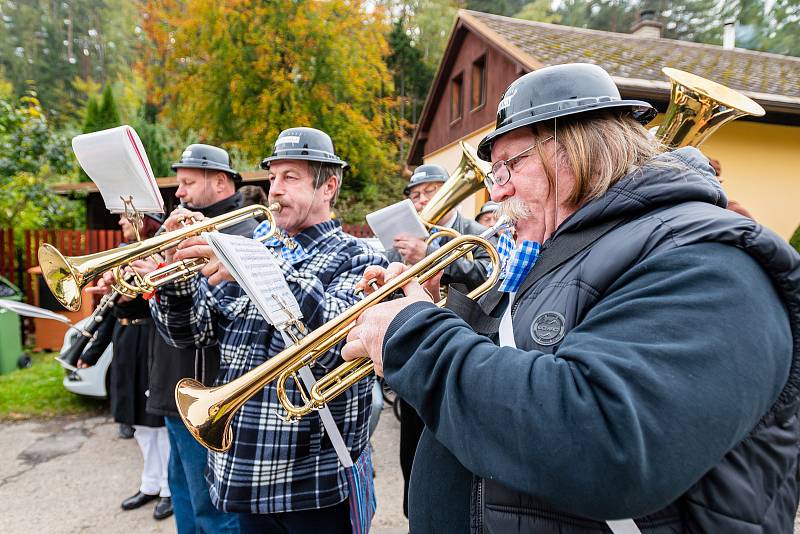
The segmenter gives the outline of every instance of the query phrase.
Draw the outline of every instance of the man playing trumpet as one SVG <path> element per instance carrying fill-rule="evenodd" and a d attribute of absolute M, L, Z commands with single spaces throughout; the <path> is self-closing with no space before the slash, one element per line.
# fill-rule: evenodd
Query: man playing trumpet
<path fill-rule="evenodd" d="M 274 382 L 250 399 L 233 418 L 233 445 L 227 453 L 209 452 L 209 475 L 211 499 L 222 510 L 239 513 L 241 532 L 293 532 L 350 533 L 347 480 L 330 440 L 324 436 L 318 411 L 296 423 L 285 422 L 275 414 L 281 411 Z M 306 328 L 314 329 L 356 302 L 355 286 L 368 266 L 386 265 L 384 259 L 358 240 L 343 233 L 340 223 L 330 218 L 331 208 L 339 193 L 345 162 L 336 155 L 331 138 L 323 132 L 310 128 L 291 128 L 280 133 L 272 155 L 261 162 L 270 179 L 269 202 L 281 204 L 275 218 L 277 225 L 288 238 L 269 240 L 264 244 L 273 251 L 288 284 L 300 306 Z M 216 258 L 202 237 L 185 240 L 167 260 L 175 261 L 201 257 L 209 260 L 197 278 L 160 287 L 151 305 L 159 330 L 172 346 L 201 348 L 219 343 L 221 355 L 219 383 L 228 383 L 281 351 L 286 346 L 279 332 L 265 321 L 251 301 Z M 370 377 L 328 405 L 352 458 L 357 459 L 366 446 L 372 381 Z M 318 378 L 341 361 L 337 347 L 318 360 L 319 366 L 313 369 Z M 167 229 L 178 229 L 182 215 L 171 216 L 166 223 Z M 293 383 L 288 383 L 290 397 L 297 402 L 301 398 Z M 256 238 L 266 231 L 267 220 L 255 231 Z"/>
<path fill-rule="evenodd" d="M 691 146 L 667 153 L 642 125 L 655 115 L 650 104 L 622 99 L 610 75 L 595 65 L 573 64 L 541 68 L 512 82 L 499 103 L 496 129 L 479 144 L 479 157 L 492 162 L 491 195 L 516 222 L 517 239 L 501 283 L 478 303 L 452 298 L 452 310 L 437 308 L 418 284 L 407 284 L 405 298 L 371 307 L 362 314 L 343 351 L 345 360 L 368 355 L 393 389 L 416 409 L 426 426 L 416 454 L 410 492 L 411 533 L 468 532 L 584 533 L 597 532 L 792 532 L 799 494 L 798 469 L 800 371 L 800 257 L 786 242 L 754 221 L 725 209 L 727 200 L 706 158 Z M 394 263 L 388 270 L 370 269 L 365 276 L 382 283 L 404 268 Z"/>

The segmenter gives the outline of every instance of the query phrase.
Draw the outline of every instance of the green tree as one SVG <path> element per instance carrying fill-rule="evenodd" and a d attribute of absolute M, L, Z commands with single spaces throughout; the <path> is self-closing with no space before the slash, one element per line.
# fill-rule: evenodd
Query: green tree
<path fill-rule="evenodd" d="M 535 0 L 524 5 L 519 12 L 514 15 L 514 17 L 527 20 L 550 23 L 559 23 L 561 20 L 561 16 L 554 11 L 549 0 Z"/>
<path fill-rule="evenodd" d="M 98 110 L 97 121 L 98 130 L 112 128 L 120 125 L 120 120 L 111 85 L 107 85 L 104 90 Z"/>
<path fill-rule="evenodd" d="M 800 227 L 799 225 L 790 239 L 790 243 L 799 253 L 800 251 Z"/>
<path fill-rule="evenodd" d="M 403 162 L 405 155 L 405 150 L 409 143 L 414 131 L 434 74 L 432 68 L 423 61 L 423 52 L 415 46 L 407 28 L 405 18 L 401 17 L 394 24 L 391 32 L 388 37 L 390 52 L 387 58 L 387 65 L 392 74 L 397 100 L 397 105 L 395 112 L 399 120 L 399 159 Z"/>
<path fill-rule="evenodd" d="M 70 155 L 68 139 L 53 132 L 41 106 L 34 94 L 29 94 L 19 99 L 0 97 L 0 227 L 13 227 L 20 244 L 23 230 L 38 228 L 72 228 L 83 223 L 83 207 L 81 203 L 69 200 L 54 193 L 50 184 L 66 181 L 73 171 L 73 161 Z"/>
<path fill-rule="evenodd" d="M 95 80 L 103 84 L 113 81 L 117 75 L 128 72 L 132 63 L 136 38 L 134 21 L 138 18 L 136 5 L 128 0 L 30 0 L 22 2 L 18 0 L 0 0 L 0 64 L 4 67 L 17 95 L 24 95 L 31 80 L 38 89 L 40 100 L 51 121 L 60 125 L 78 118 L 84 105 L 85 95 L 75 84 L 75 80 Z"/>
<path fill-rule="evenodd" d="M 162 124 L 150 122 L 146 119 L 144 111 L 132 122 L 132 126 L 138 134 L 149 160 L 153 172 L 156 177 L 160 177 L 169 176 L 172 172 L 170 167 L 171 163 L 170 154 L 177 152 L 178 148 L 169 144 L 167 140 L 171 136 L 168 128 Z"/>
<path fill-rule="evenodd" d="M 466 0 L 464 7 L 471 10 L 507 16 L 511 16 L 520 11 L 525 4 L 525 0 Z"/>
<path fill-rule="evenodd" d="M 194 127 L 205 142 L 237 146 L 248 159 L 255 160 L 270 152 L 272 143 L 282 129 L 298 125 L 317 127 L 329 133 L 351 168 L 344 182 L 341 211 L 347 212 L 347 201 L 355 197 L 374 198 L 379 185 L 397 174 L 395 132 L 391 117 L 393 84 L 384 60 L 387 55 L 385 13 L 367 10 L 367 2 L 346 0 L 281 0 L 265 3 L 255 0 L 241 0 L 218 4 L 188 0 L 183 6 L 168 2 L 147 4 L 161 23 L 144 27 L 155 50 L 149 56 L 159 58 L 149 79 L 150 100 L 163 109 L 162 114 L 183 132 Z M 155 82 L 160 78 L 169 78 L 169 91 L 162 91 Z"/>
<path fill-rule="evenodd" d="M 101 129 L 99 125 L 99 107 L 95 97 L 91 96 L 88 100 L 85 115 L 82 131 L 82 133 L 89 133 L 97 131 Z"/>

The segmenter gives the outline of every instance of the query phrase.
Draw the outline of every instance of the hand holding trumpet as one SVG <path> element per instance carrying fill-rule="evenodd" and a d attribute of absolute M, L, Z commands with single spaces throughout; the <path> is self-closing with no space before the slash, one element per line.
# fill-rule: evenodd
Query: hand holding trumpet
<path fill-rule="evenodd" d="M 349 361 L 368 356 L 373 362 L 375 373 L 379 376 L 383 376 L 382 353 L 384 338 L 390 324 L 402 309 L 415 302 L 434 302 L 427 290 L 415 280 L 413 280 L 402 287 L 405 297 L 377 304 L 365 310 L 356 321 L 355 325 L 349 333 L 341 354 L 344 360 Z M 372 284 L 383 285 L 404 272 L 408 267 L 399 263 L 393 263 L 386 268 L 375 266 L 368 267 L 365 271 L 362 281 L 357 284 L 356 289 L 368 294 L 373 292 Z M 441 273 L 433 279 L 427 282 L 426 286 L 435 280 L 436 291 L 438 292 L 438 282 L 441 277 Z"/>

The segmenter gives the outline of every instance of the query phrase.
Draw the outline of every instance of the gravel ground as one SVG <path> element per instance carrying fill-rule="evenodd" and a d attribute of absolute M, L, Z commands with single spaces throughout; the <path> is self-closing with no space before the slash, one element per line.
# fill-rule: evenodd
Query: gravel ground
<path fill-rule="evenodd" d="M 3 511 L 0 515 L 0 533 L 100 533 L 119 534 L 176 532 L 173 518 L 159 522 L 152 519 L 152 506 L 148 505 L 133 511 L 122 511 L 119 506 L 121 501 L 137 491 L 141 469 L 141 457 L 135 441 L 117 439 L 117 426 L 109 417 L 92 417 L 9 423 L 0 423 L 0 500 L 3 504 Z M 402 477 L 398 463 L 399 425 L 388 408 L 383 414 L 373 439 L 378 510 L 373 522 L 373 534 L 405 534 L 409 528 L 402 512 Z"/>

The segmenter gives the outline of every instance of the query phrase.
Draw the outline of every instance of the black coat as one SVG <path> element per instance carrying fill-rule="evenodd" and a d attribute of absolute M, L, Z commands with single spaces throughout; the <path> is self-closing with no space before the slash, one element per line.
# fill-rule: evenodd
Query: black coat
<path fill-rule="evenodd" d="M 148 344 L 151 334 L 155 329 L 149 314 L 149 305 L 140 297 L 132 301 L 115 304 L 112 312 L 116 321 L 113 337 L 113 358 L 110 368 L 110 397 L 112 413 L 116 422 L 134 425 L 140 425 L 152 427 L 164 426 L 163 417 L 147 413 L 146 408 L 149 370 L 149 355 Z M 123 325 L 127 321 L 131 321 L 136 324 Z"/>
<path fill-rule="evenodd" d="M 81 360 L 89 365 L 95 365 L 109 344 L 113 342 L 113 357 L 108 373 L 108 395 L 114 420 L 121 423 L 154 427 L 163 426 L 163 418 L 146 412 L 147 392 L 149 385 L 149 340 L 155 329 L 149 314 L 149 305 L 140 297 L 132 301 L 117 302 L 105 316 L 94 337 L 81 356 Z M 121 324 L 130 321 L 134 323 L 126 325 Z"/>
<path fill-rule="evenodd" d="M 152 356 L 150 364 L 150 389 L 147 405 L 147 411 L 152 414 L 177 417 L 174 394 L 176 383 L 183 378 L 194 378 L 209 386 L 216 378 L 219 368 L 219 351 L 216 346 L 197 350 L 193 348 L 178 348 L 168 345 L 153 327 L 149 337 L 149 351 Z M 230 197 L 208 207 L 196 210 L 208 217 L 213 217 L 242 207 L 242 196 L 238 192 Z M 251 237 L 258 223 L 253 218 L 222 230 L 225 233 Z"/>

